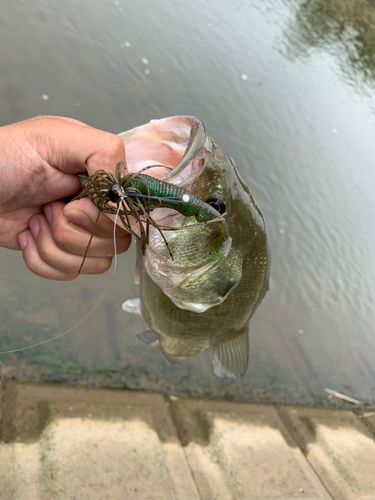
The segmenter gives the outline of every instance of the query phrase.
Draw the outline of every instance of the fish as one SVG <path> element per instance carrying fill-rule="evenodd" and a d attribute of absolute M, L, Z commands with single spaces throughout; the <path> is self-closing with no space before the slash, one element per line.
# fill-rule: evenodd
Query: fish
<path fill-rule="evenodd" d="M 270 246 L 265 218 L 246 184 L 240 176 L 235 163 L 206 132 L 204 125 L 199 119 L 189 116 L 178 116 L 160 119 L 119 134 L 125 145 L 127 173 L 134 173 L 157 164 L 147 171 L 148 175 L 185 189 L 214 208 L 218 217 L 209 223 L 200 223 L 193 217 L 188 217 L 170 207 L 155 208 L 151 217 L 165 228 L 162 235 L 157 228 L 150 226 L 149 242 L 145 253 L 137 241 L 136 282 L 140 283 L 140 298 L 125 301 L 122 306 L 125 311 L 142 315 L 149 328 L 138 333 L 138 339 L 158 349 L 169 363 L 178 364 L 210 347 L 213 372 L 218 377 L 240 378 L 246 373 L 249 359 L 249 322 L 269 288 L 270 270 Z M 213 258 L 207 250 L 221 230 L 219 216 L 223 219 L 230 238 L 226 238 L 220 258 Z"/>

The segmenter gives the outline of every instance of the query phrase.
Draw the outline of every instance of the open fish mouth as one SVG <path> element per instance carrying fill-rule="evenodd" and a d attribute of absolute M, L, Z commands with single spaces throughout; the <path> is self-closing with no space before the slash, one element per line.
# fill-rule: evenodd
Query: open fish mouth
<path fill-rule="evenodd" d="M 222 258 L 212 258 L 207 250 L 218 237 L 221 229 L 218 224 L 198 224 L 194 217 L 187 217 L 169 208 L 157 208 L 152 211 L 152 218 L 159 224 L 172 230 L 161 233 L 156 227 L 149 226 L 150 235 L 146 253 L 143 257 L 138 253 L 138 266 L 144 266 L 149 276 L 178 307 L 199 313 L 223 302 L 230 292 L 240 282 L 242 261 L 240 255 L 231 247 L 232 243 L 230 236 L 226 238 L 220 250 Z M 220 162 L 216 161 L 214 152 L 216 145 L 207 135 L 202 122 L 196 118 L 187 116 L 179 116 L 152 121 L 147 124 L 119 134 L 125 145 L 127 173 L 132 174 L 149 167 L 146 174 L 186 189 L 204 201 L 219 197 L 224 206 L 230 207 L 230 193 L 225 184 L 225 170 L 220 167 L 221 163 L 231 160 L 221 151 Z M 137 232 L 137 222 L 131 219 L 132 229 Z M 227 226 L 224 221 L 222 225 L 227 233 Z M 169 243 L 167 248 L 164 239 Z"/>
<path fill-rule="evenodd" d="M 155 165 L 159 166 L 146 171 L 150 175 L 181 186 L 197 175 L 197 167 L 202 167 L 202 158 L 204 164 L 204 150 L 200 156 L 199 152 L 209 141 L 203 123 L 195 117 L 183 116 L 165 118 L 160 120 L 151 120 L 149 123 L 119 134 L 125 144 L 128 173 L 138 172 L 146 167 Z"/>

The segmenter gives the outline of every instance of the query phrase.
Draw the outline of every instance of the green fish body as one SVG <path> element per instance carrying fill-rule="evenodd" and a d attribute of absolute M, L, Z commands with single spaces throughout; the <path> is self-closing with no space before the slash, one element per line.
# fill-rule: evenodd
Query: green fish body
<path fill-rule="evenodd" d="M 212 200 L 221 206 L 231 241 L 230 251 L 224 252 L 222 259 L 209 259 L 207 248 L 217 236 L 219 229 L 217 224 L 197 224 L 193 217 L 185 217 L 168 209 L 156 209 L 153 213 L 164 225 L 181 229 L 164 232 L 173 255 L 172 260 L 160 235 L 154 229 L 150 234 L 150 244 L 144 257 L 139 246 L 137 253 L 140 287 L 140 300 L 125 301 L 123 308 L 129 312 L 141 312 L 150 329 L 139 334 L 140 339 L 159 348 L 169 362 L 177 363 L 206 349 L 211 348 L 213 371 L 219 377 L 238 377 L 244 375 L 248 366 L 249 346 L 249 322 L 269 287 L 270 260 L 269 241 L 264 217 L 248 188 L 241 178 L 233 161 L 213 140 L 206 136 L 203 124 L 194 117 L 173 117 L 156 121 L 120 135 L 124 140 L 126 148 L 140 140 L 145 141 L 149 133 L 154 157 L 158 138 L 161 151 L 165 151 L 166 144 L 174 151 L 180 151 L 180 156 L 169 163 L 174 169 L 159 178 L 182 186 L 204 201 Z M 154 163 L 168 165 L 166 156 L 151 159 Z M 127 157 L 128 168 L 130 163 L 140 169 L 140 164 Z M 137 149 L 130 147 L 131 153 Z"/>

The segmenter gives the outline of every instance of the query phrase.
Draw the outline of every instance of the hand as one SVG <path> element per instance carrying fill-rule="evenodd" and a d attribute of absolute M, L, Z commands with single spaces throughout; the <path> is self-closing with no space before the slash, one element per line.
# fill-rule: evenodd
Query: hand
<path fill-rule="evenodd" d="M 85 170 L 86 163 L 90 174 L 100 169 L 114 172 L 116 163 L 125 158 L 124 143 L 115 135 L 91 127 L 73 119 L 54 116 L 44 116 L 5 126 L 0 128 L 0 245 L 10 249 L 22 250 L 26 266 L 36 274 L 48 279 L 69 280 L 76 278 L 98 213 L 97 207 L 87 198 L 67 203 L 61 200 L 80 192 L 81 184 L 77 174 Z M 110 267 L 114 253 L 113 234 L 113 222 L 102 213 L 99 220 L 82 273 L 93 274 L 106 272 Z M 131 237 L 124 229 L 117 227 L 117 253 L 125 252 L 130 245 Z"/>

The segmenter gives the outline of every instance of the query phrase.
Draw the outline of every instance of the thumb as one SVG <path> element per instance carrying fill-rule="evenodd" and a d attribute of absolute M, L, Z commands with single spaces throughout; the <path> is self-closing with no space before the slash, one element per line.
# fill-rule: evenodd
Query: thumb
<path fill-rule="evenodd" d="M 86 165 L 90 175 L 99 169 L 103 169 L 110 172 L 115 172 L 116 163 L 125 159 L 125 147 L 123 141 L 114 134 L 94 128 L 79 121 L 70 118 L 55 116 L 42 116 L 31 120 L 36 122 L 32 128 L 34 137 L 29 139 L 34 139 L 39 148 L 44 147 L 44 157 L 50 165 L 67 174 L 77 174 L 84 171 Z"/>

